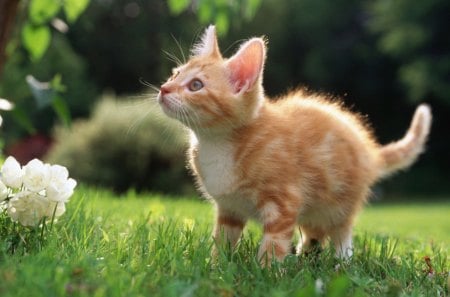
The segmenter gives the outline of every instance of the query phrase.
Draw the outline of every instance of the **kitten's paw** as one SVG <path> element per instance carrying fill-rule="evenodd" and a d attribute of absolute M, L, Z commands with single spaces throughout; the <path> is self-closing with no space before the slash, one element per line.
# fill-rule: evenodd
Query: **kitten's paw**
<path fill-rule="evenodd" d="M 353 255 L 353 247 L 351 246 L 347 247 L 338 248 L 336 251 L 335 254 L 336 257 L 342 260 L 346 260 L 346 261 L 351 259 Z"/>

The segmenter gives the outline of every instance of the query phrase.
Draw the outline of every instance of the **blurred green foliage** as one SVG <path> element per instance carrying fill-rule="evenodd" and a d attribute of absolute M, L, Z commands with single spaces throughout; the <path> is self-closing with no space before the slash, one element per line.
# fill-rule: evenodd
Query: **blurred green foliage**
<path fill-rule="evenodd" d="M 56 115 L 66 126 L 70 126 L 71 118 L 71 109 L 62 94 L 66 92 L 66 87 L 62 82 L 62 72 L 72 70 L 49 67 L 48 63 L 42 61 L 52 42 L 52 33 L 51 26 L 64 33 L 68 26 L 58 17 L 64 12 L 66 18 L 70 23 L 74 23 L 89 4 L 89 0 L 32 0 L 23 5 L 22 10 L 28 12 L 19 17 L 19 26 L 17 30 L 22 38 L 14 37 L 7 47 L 8 62 L 3 69 L 5 78 L 0 82 L 0 94 L 12 100 L 15 106 L 10 115 L 20 127 L 10 129 L 7 125 L 8 131 L 5 137 L 21 135 L 20 130 L 24 129 L 28 134 L 34 134 L 39 131 L 48 133 L 53 123 L 53 119 L 44 124 L 39 120 L 49 107 L 53 109 Z M 44 75 L 45 83 L 37 79 L 33 75 L 42 75 L 41 68 L 48 73 Z M 60 36 L 56 35 L 52 44 L 57 47 Z M 66 59 L 70 57 L 70 48 L 67 54 L 65 47 L 63 55 Z M 35 105 L 30 104 L 30 96 L 35 99 Z"/>
<path fill-rule="evenodd" d="M 401 0 L 394 1 L 386 0 L 377 0 L 370 5 L 372 15 L 369 28 L 379 35 L 378 46 L 382 52 L 394 58 L 400 64 L 397 74 L 397 78 L 403 87 L 409 99 L 416 102 L 432 96 L 450 105 L 450 58 L 448 33 L 450 6 L 450 1 L 433 0 L 422 2 L 416 2 L 412 5 L 411 1 Z"/>
<path fill-rule="evenodd" d="M 9 56 L 0 85 L 0 96 L 15 102 L 24 115 L 28 116 L 39 131 L 50 132 L 55 121 L 48 108 L 38 112 L 30 102 L 31 93 L 25 82 L 26 75 L 30 74 L 42 81 L 50 81 L 59 73 L 67 89 L 63 96 L 73 118 L 86 117 L 103 91 L 112 91 L 120 95 L 140 93 L 143 88 L 140 78 L 157 86 L 166 79 L 175 63 L 164 52 L 177 57 L 183 62 L 187 59 L 189 50 L 208 23 L 215 23 L 222 34 L 219 43 L 225 56 L 230 56 L 241 40 L 254 36 L 266 36 L 268 40 L 268 57 L 265 69 L 264 85 L 267 95 L 274 96 L 299 86 L 306 86 L 313 90 L 341 97 L 345 104 L 369 116 L 381 144 L 400 138 L 406 130 L 418 101 L 428 102 L 433 108 L 434 120 L 429 147 L 414 169 L 382 185 L 390 191 L 403 191 L 409 188 L 419 191 L 449 191 L 448 178 L 450 140 L 446 137 L 450 123 L 450 40 L 446 31 L 450 26 L 450 2 L 445 0 L 418 1 L 394 0 L 338 0 L 334 1 L 318 0 L 232 0 L 172 0 L 168 1 L 148 0 L 91 0 L 88 7 L 70 27 L 66 34 L 59 33 L 51 24 L 46 26 L 51 32 L 50 46 L 38 62 L 31 61 L 19 38 L 9 45 Z M 4 130 L 7 145 L 27 132 L 5 115 Z M 60 9 L 57 16 L 69 15 Z"/>
<path fill-rule="evenodd" d="M 185 134 L 179 124 L 163 115 L 158 105 L 148 99 L 126 100 L 119 100 L 107 96 L 96 106 L 90 119 L 75 121 L 71 130 L 59 128 L 56 132 L 56 143 L 48 156 L 48 161 L 66 166 L 74 178 L 93 185 L 104 186 L 119 191 L 125 191 L 131 187 L 138 190 L 147 189 L 169 193 L 186 194 L 193 192 L 193 186 L 185 168 L 185 158 L 184 154 L 186 143 Z"/>
<path fill-rule="evenodd" d="M 168 0 L 167 2 L 170 12 L 175 15 L 178 15 L 187 10 L 190 10 L 196 13 L 198 19 L 201 24 L 206 25 L 213 23 L 216 25 L 216 29 L 219 35 L 225 35 L 229 30 L 231 25 L 241 24 L 240 20 L 250 21 L 255 15 L 262 2 L 261 0 L 199 0 L 201 1 L 193 0 Z"/>
<path fill-rule="evenodd" d="M 35 60 L 39 60 L 43 55 L 47 49 L 50 43 L 51 35 L 49 28 L 45 26 L 34 26 L 27 23 L 22 30 L 22 38 L 24 47 L 28 50 L 32 59 Z"/>
<path fill-rule="evenodd" d="M 30 54 L 33 60 L 39 60 L 43 55 L 49 46 L 51 39 L 51 32 L 49 25 L 58 15 L 63 10 L 66 18 L 70 23 L 74 23 L 80 15 L 87 7 L 90 0 L 31 0 L 28 6 L 28 17 L 22 29 L 22 37 L 23 45 Z"/>
<path fill-rule="evenodd" d="M 57 119 L 69 125 L 71 117 L 87 116 L 93 102 L 92 98 L 98 95 L 98 89 L 89 79 L 86 62 L 81 56 L 74 52 L 67 39 L 59 34 L 55 34 L 52 39 L 52 45 L 41 59 L 33 62 L 29 60 L 29 55 L 24 49 L 17 46 L 11 45 L 9 49 L 9 57 L 5 65 L 0 83 L 0 96 L 8 99 L 15 103 L 15 109 L 10 112 L 1 114 L 5 119 L 2 134 L 7 143 L 12 143 L 17 139 L 30 134 L 34 134 L 38 131 L 49 134 Z M 54 95 L 47 94 L 49 101 L 45 103 L 33 95 L 33 89 L 26 79 L 31 73 L 38 81 L 49 81 L 49 90 Z"/>

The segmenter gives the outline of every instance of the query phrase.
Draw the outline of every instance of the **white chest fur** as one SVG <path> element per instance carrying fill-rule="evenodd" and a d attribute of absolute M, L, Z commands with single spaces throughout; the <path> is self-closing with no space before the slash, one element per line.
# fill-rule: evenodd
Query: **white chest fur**
<path fill-rule="evenodd" d="M 234 165 L 233 158 L 234 150 L 232 145 L 229 141 L 221 140 L 197 139 L 191 139 L 191 145 L 196 145 L 198 154 L 197 156 L 198 160 L 199 171 L 201 175 L 203 186 L 209 195 L 216 198 L 232 193 L 236 190 L 235 185 L 237 180 L 234 171 Z"/>

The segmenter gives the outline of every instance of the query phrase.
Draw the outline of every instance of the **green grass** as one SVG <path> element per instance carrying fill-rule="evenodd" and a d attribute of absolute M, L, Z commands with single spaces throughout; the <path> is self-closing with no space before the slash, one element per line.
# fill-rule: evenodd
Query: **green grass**
<path fill-rule="evenodd" d="M 12 230 L 2 229 L 0 257 L 0 296 L 236 296 L 447 296 L 447 287 L 450 234 L 450 202 L 383 205 L 367 207 L 358 219 L 355 231 L 355 254 L 350 262 L 337 261 L 328 249 L 315 256 L 289 256 L 284 263 L 274 265 L 270 268 L 261 269 L 255 258 L 261 234 L 257 224 L 250 224 L 235 252 L 223 251 L 217 262 L 212 262 L 209 255 L 212 242 L 210 235 L 212 227 L 213 209 L 209 203 L 198 199 L 170 199 L 154 195 L 139 196 L 131 193 L 119 198 L 105 191 L 80 188 L 68 206 L 68 211 L 49 233 L 43 245 L 39 244 L 39 233 L 32 233 L 22 238 L 15 236 Z M 435 273 L 432 277 L 428 277 L 425 256 L 429 256 Z M 314 287 L 321 282 L 325 285 L 322 292 L 318 292 Z M 16 247 L 15 254 L 10 252 L 12 241 Z"/>
<path fill-rule="evenodd" d="M 446 245 L 448 247 L 450 244 L 450 200 L 446 202 L 440 202 L 436 203 L 430 202 L 405 202 L 401 204 L 384 204 L 366 207 L 357 221 L 356 231 L 360 232 L 366 232 L 384 234 L 401 238 L 403 240 L 410 240 L 422 242 L 428 244 Z"/>

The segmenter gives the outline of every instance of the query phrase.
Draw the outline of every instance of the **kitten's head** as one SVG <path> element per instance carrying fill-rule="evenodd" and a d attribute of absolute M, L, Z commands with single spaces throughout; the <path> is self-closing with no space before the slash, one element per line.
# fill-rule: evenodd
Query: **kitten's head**
<path fill-rule="evenodd" d="M 262 84 L 262 75 L 265 58 L 265 41 L 260 38 L 253 38 L 243 44 L 235 55 L 228 59 L 224 59 L 221 54 L 218 45 L 215 28 L 214 26 L 209 26 L 198 44 L 193 48 L 191 59 L 185 64 L 173 69 L 173 75 L 161 87 L 158 96 L 158 101 L 165 113 L 169 116 L 178 120 L 195 131 L 202 131 L 222 129 L 231 129 L 241 125 L 255 117 L 264 100 Z"/>

